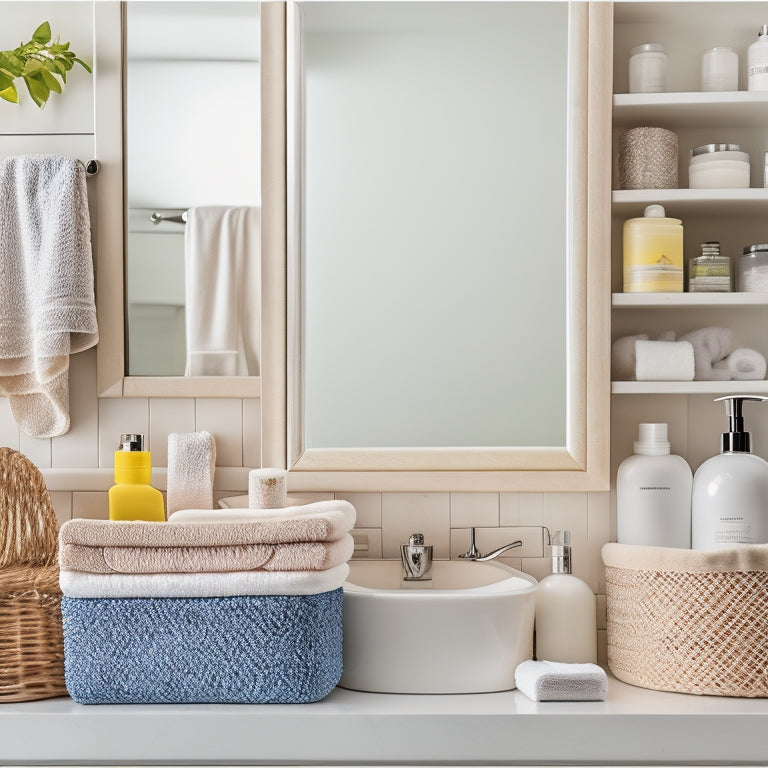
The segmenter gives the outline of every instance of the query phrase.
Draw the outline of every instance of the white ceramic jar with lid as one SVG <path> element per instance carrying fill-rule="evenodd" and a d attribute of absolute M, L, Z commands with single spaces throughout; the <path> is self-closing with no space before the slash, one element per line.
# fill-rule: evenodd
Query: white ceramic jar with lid
<path fill-rule="evenodd" d="M 629 65 L 629 93 L 649 93 L 664 92 L 666 85 L 666 72 L 667 58 L 664 46 L 658 43 L 646 43 L 633 47 L 630 52 Z"/>
<path fill-rule="evenodd" d="M 738 54 L 729 46 L 719 46 L 706 51 L 702 58 L 702 91 L 706 92 L 723 91 L 733 91 L 738 90 Z"/>
<path fill-rule="evenodd" d="M 738 144 L 708 144 L 694 148 L 691 153 L 689 168 L 689 189 L 750 188 L 750 172 L 749 155 L 745 152 L 741 152 Z"/>
<path fill-rule="evenodd" d="M 768 244 L 754 244 L 744 248 L 742 256 L 737 261 L 737 287 L 739 291 L 752 292 L 768 292 Z"/>

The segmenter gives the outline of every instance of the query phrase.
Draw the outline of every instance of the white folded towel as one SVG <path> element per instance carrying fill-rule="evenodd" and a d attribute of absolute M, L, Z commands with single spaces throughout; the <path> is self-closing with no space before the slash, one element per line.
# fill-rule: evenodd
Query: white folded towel
<path fill-rule="evenodd" d="M 729 371 L 714 367 L 714 364 L 726 358 L 734 349 L 734 337 L 731 329 L 720 327 L 706 327 L 689 332 L 679 337 L 678 341 L 688 341 L 693 345 L 695 361 L 695 380 L 729 380 L 731 377 Z"/>
<path fill-rule="evenodd" d="M 179 510 L 192 508 L 209 509 L 213 507 L 213 489 L 216 455 L 215 439 L 207 430 L 189 433 L 171 433 L 168 437 L 167 491 L 167 509 L 169 514 Z"/>
<path fill-rule="evenodd" d="M 641 381 L 693 381 L 695 370 L 694 349 L 691 343 L 687 341 L 660 341 L 638 340 L 635 342 L 636 372 L 636 380 Z"/>
<path fill-rule="evenodd" d="M 69 431 L 69 355 L 96 345 L 98 338 L 94 293 L 90 227 L 84 167 L 77 159 L 51 155 L 6 157 L 0 165 L 0 354 L 0 395 L 8 395 L 11 414 L 21 430 L 32 437 L 46 438 L 61 435 Z"/>
<path fill-rule="evenodd" d="M 755 350 L 747 348 L 740 348 L 735 350 L 723 360 L 714 364 L 714 368 L 728 372 L 731 379 L 736 381 L 747 380 L 761 380 L 765 378 L 767 367 L 766 358 L 760 353 Z"/>
<path fill-rule="evenodd" d="M 349 573 L 349 566 L 345 563 L 323 571 L 248 571 L 217 573 L 163 574 L 100 574 L 61 570 L 60 575 L 60 586 L 63 596 L 79 598 L 175 598 L 220 597 L 247 595 L 309 595 L 334 590 L 342 586 Z"/>
<path fill-rule="evenodd" d="M 191 509 L 174 512 L 168 519 L 168 523 L 194 522 L 277 520 L 287 520 L 299 518 L 313 518 L 327 520 L 332 526 L 334 534 L 333 538 L 339 538 L 353 528 L 356 520 L 356 512 L 354 506 L 346 500 L 326 500 L 298 506 L 279 509 Z"/>
<path fill-rule="evenodd" d="M 255 207 L 226 207 L 204 206 L 188 208 L 185 232 L 185 274 L 187 350 L 186 375 L 226 375 L 235 376 L 260 375 L 260 358 L 261 253 L 260 246 L 261 228 L 260 209 Z"/>
<path fill-rule="evenodd" d="M 569 663 L 528 660 L 518 665 L 515 671 L 515 681 L 517 688 L 529 698 L 535 701 L 605 701 L 607 693 L 607 675 L 599 665 L 588 663 Z"/>
<path fill-rule="evenodd" d="M 636 334 L 620 338 L 613 342 L 611 350 L 611 375 L 613 380 L 620 381 L 634 380 L 636 375 L 636 363 L 635 342 L 639 340 L 649 340 L 648 334 Z"/>

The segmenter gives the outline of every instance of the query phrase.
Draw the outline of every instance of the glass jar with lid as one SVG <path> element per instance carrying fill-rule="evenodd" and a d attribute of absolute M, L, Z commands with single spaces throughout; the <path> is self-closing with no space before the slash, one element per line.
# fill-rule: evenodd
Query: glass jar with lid
<path fill-rule="evenodd" d="M 730 257 L 720 254 L 720 243 L 716 241 L 709 241 L 701 244 L 701 255 L 692 258 L 689 263 L 689 292 L 731 292 L 731 268 Z"/>
<path fill-rule="evenodd" d="M 737 283 L 739 291 L 754 292 L 768 292 L 768 243 L 747 246 L 743 250 L 743 255 L 739 258 L 737 266 Z"/>

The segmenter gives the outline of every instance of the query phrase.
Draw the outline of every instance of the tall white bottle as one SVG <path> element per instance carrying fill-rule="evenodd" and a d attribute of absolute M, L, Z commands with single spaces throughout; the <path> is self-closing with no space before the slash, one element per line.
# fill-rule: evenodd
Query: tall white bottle
<path fill-rule="evenodd" d="M 620 465 L 617 474 L 617 541 L 623 544 L 691 548 L 691 499 L 693 475 L 687 462 L 681 456 L 670 454 L 667 423 L 639 424 L 639 439 L 634 444 L 634 455 L 627 458 Z"/>
<path fill-rule="evenodd" d="M 745 431 L 742 411 L 743 401 L 766 401 L 768 397 L 756 395 L 716 397 L 725 403 L 729 422 L 729 432 L 722 433 L 721 454 L 708 459 L 699 467 L 694 476 L 692 499 L 692 547 L 696 550 L 713 550 L 742 545 L 768 543 L 768 462 L 751 452 L 750 433 Z"/>
<path fill-rule="evenodd" d="M 553 538 L 552 549 L 552 563 L 553 573 L 540 581 L 537 587 L 535 617 L 536 641 L 536 659 L 541 660 L 577 663 L 596 663 L 597 657 L 596 613 L 596 598 L 589 586 L 571 573 L 571 558 L 570 535 L 568 531 L 558 531 Z"/>

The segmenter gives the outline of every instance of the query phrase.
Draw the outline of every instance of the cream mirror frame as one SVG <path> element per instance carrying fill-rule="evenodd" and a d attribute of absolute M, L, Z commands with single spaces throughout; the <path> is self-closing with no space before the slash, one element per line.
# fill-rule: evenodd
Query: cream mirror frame
<path fill-rule="evenodd" d="M 569 280 L 567 298 L 567 417 L 565 445 L 548 447 L 514 446 L 492 447 L 315 449 L 304 446 L 302 415 L 302 208 L 303 194 L 301 89 L 302 85 L 300 3 L 286 3 L 287 192 L 286 295 L 285 313 L 269 322 L 274 329 L 285 318 L 284 346 L 274 351 L 285 356 L 286 365 L 271 369 L 269 390 L 262 393 L 264 463 L 289 468 L 292 490 L 399 491 L 457 490 L 474 491 L 604 491 L 609 488 L 610 342 L 609 334 L 610 286 L 609 274 L 610 212 L 611 80 L 612 4 L 579 2 L 570 3 L 569 98 Z"/>
<path fill-rule="evenodd" d="M 125 23 L 124 4 L 117 2 L 94 3 L 95 25 L 95 96 L 98 107 L 95 111 L 95 156 L 101 162 L 97 188 L 98 221 L 93 233 L 96 255 L 96 296 L 100 342 L 97 348 L 97 393 L 100 397 L 259 397 L 261 393 L 261 376 L 126 376 L 125 346 L 124 193 L 123 118 L 124 114 L 123 77 L 125 62 Z M 269 21 L 262 23 L 261 39 L 278 40 L 278 48 L 282 48 L 282 20 L 277 26 Z M 273 6 L 266 14 L 267 20 L 284 14 L 281 3 L 266 3 Z M 284 122 L 281 114 L 276 114 L 276 129 L 282 131 Z M 262 232 L 262 241 L 270 239 L 270 227 L 268 223 Z M 271 336 L 273 332 L 262 323 L 262 335 Z M 274 129 L 265 128 L 268 137 L 274 135 Z M 262 135 L 262 145 L 269 140 Z M 262 175 L 271 171 L 262 168 Z"/>

